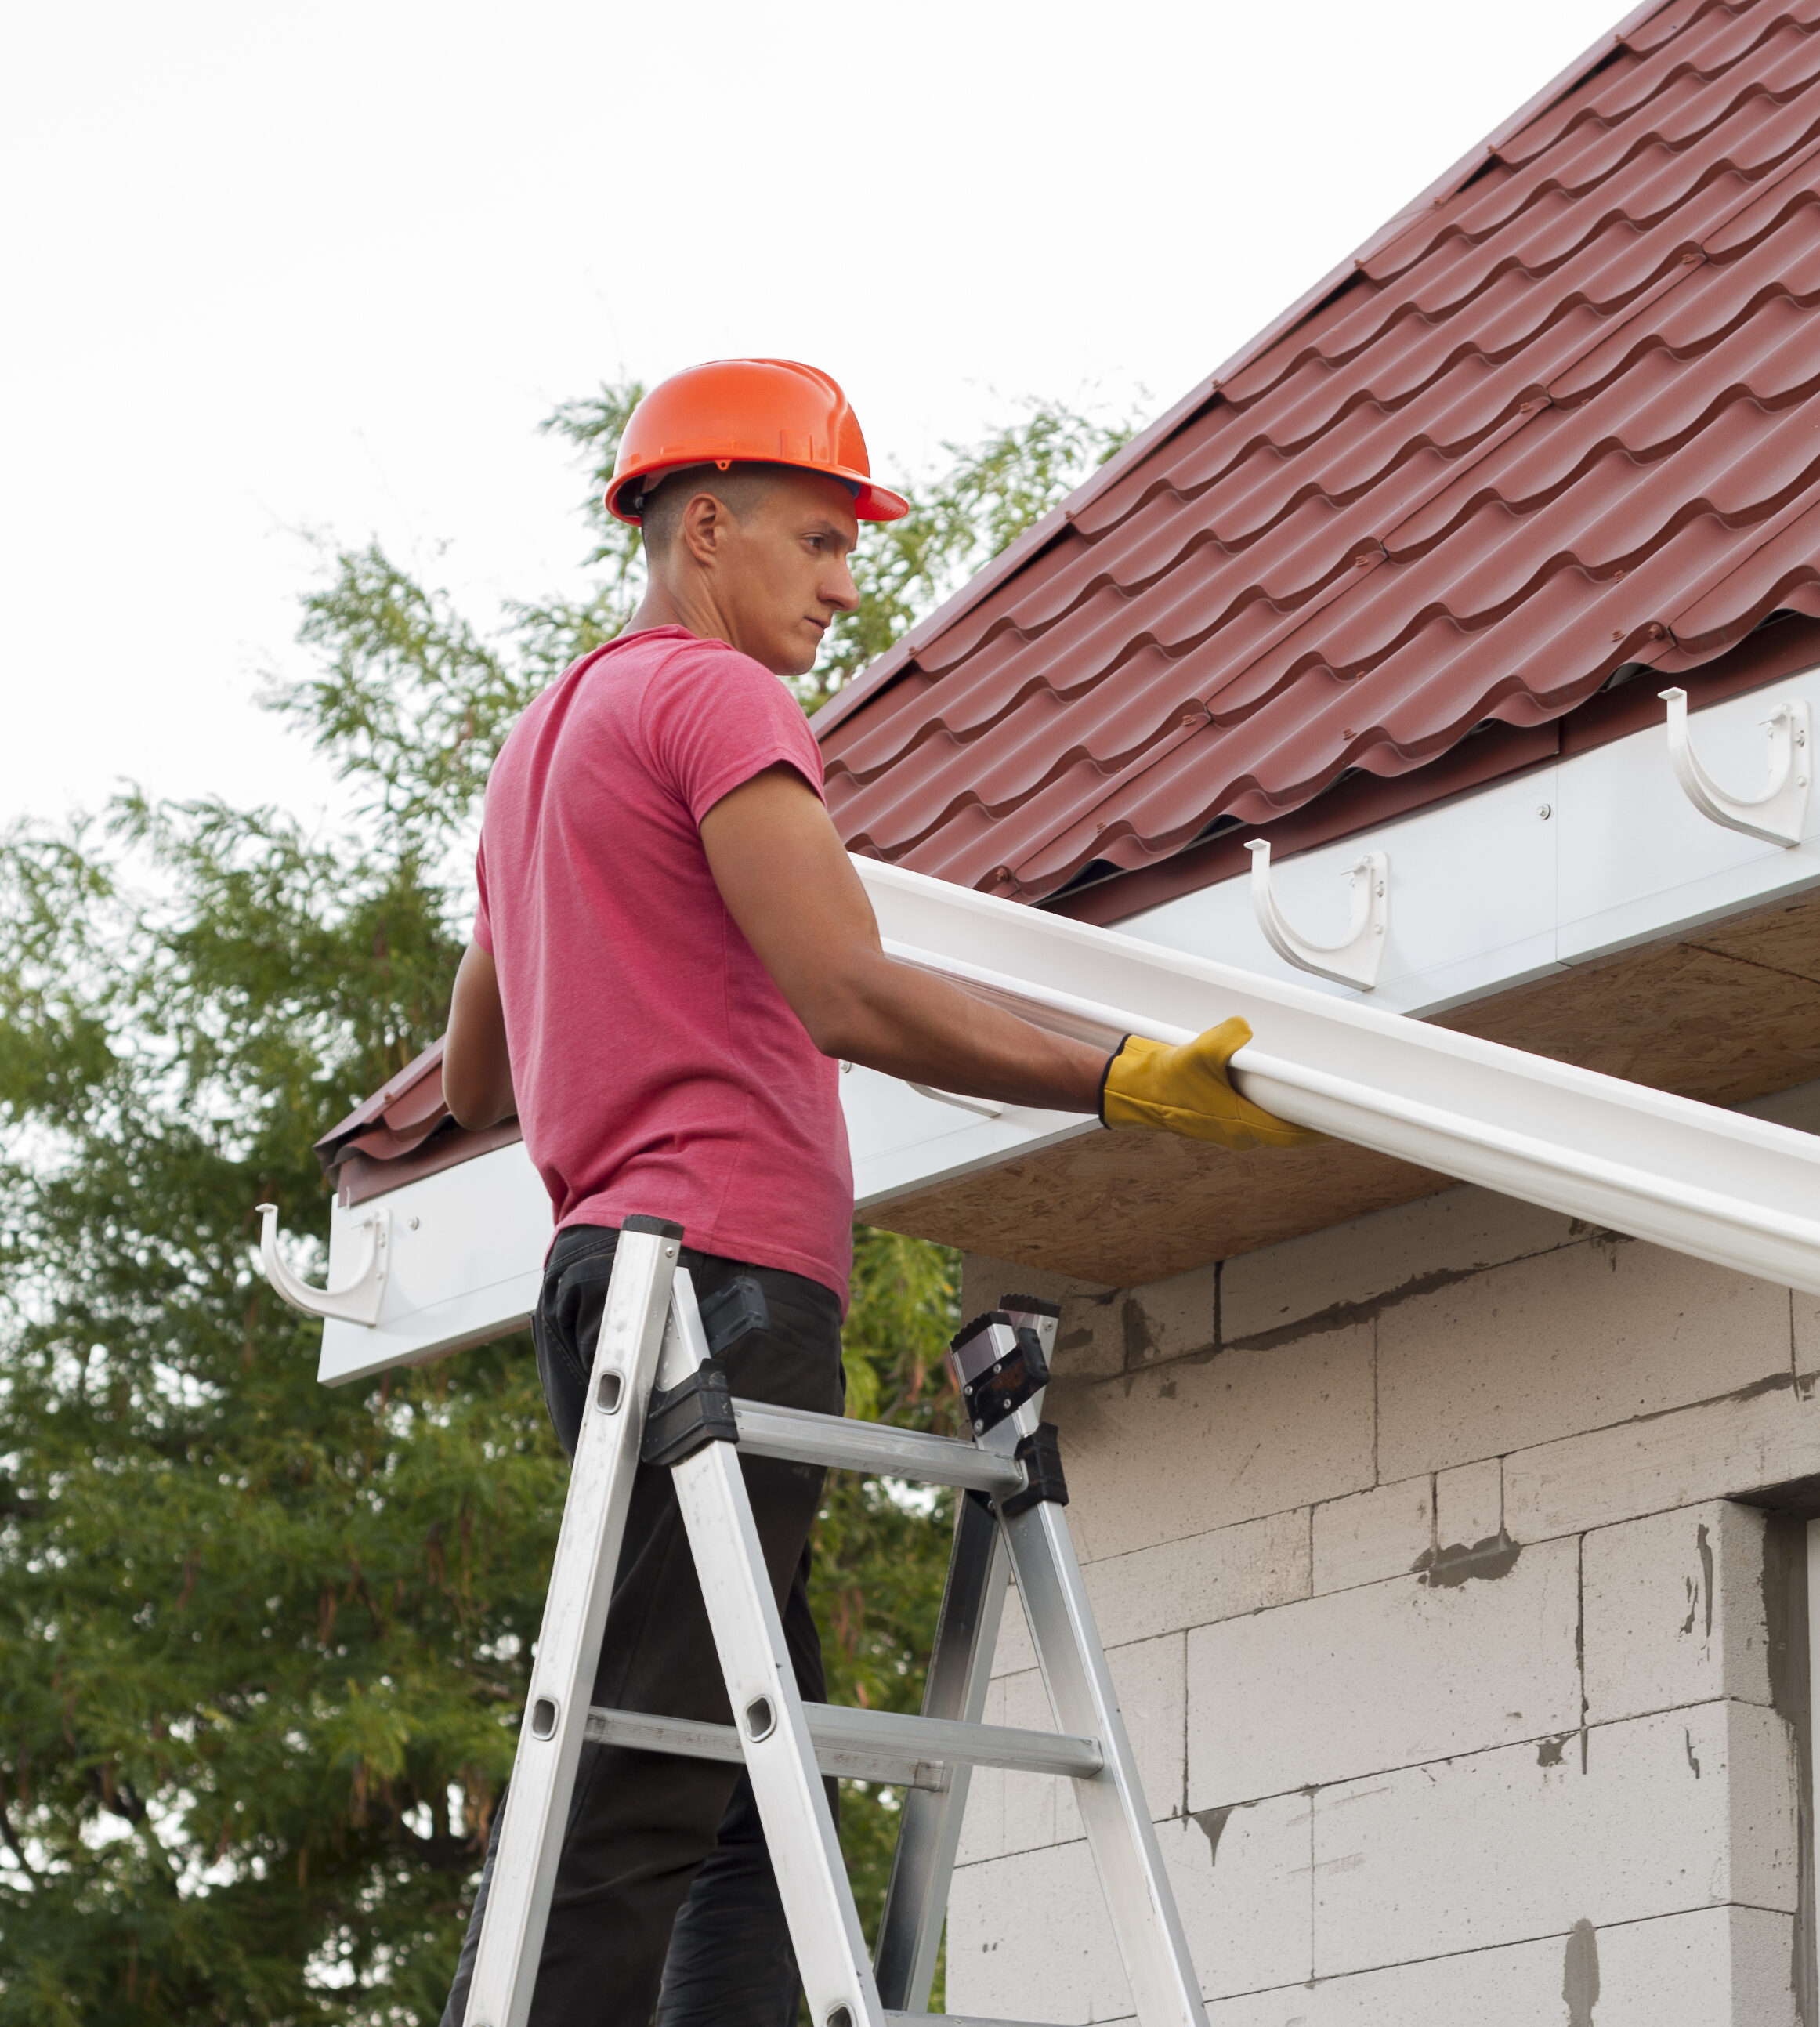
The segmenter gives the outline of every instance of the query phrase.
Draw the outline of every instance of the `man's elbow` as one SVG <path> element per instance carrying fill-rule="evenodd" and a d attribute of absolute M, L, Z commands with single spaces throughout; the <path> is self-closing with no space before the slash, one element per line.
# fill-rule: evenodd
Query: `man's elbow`
<path fill-rule="evenodd" d="M 796 1010 L 814 1046 L 822 1055 L 847 1061 L 864 1055 L 877 1036 L 878 1022 L 858 997 L 844 993 L 819 995 L 813 1003 Z"/>
<path fill-rule="evenodd" d="M 492 1126 L 513 1115 L 516 1106 L 508 1071 L 491 1063 L 470 1063 L 465 1052 L 452 1045 L 445 1053 L 442 1067 L 443 1098 L 457 1126 L 474 1132 Z"/>
<path fill-rule="evenodd" d="M 468 1131 L 478 1131 L 497 1124 L 509 1114 L 509 1107 L 502 1110 L 496 1102 L 482 1098 L 457 1087 L 451 1087 L 445 1080 L 445 1098 L 450 1115 L 458 1127 Z"/>

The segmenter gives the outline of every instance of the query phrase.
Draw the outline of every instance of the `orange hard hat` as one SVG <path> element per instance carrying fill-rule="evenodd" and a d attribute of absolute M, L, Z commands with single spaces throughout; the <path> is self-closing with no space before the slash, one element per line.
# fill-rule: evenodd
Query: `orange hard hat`
<path fill-rule="evenodd" d="M 622 433 L 605 503 L 615 519 L 637 524 L 642 487 L 633 483 L 692 466 L 751 462 L 785 465 L 822 473 L 845 482 L 854 492 L 856 515 L 862 520 L 895 521 L 910 511 L 905 498 L 872 482 L 861 427 L 841 388 L 830 376 L 808 366 L 785 360 L 743 359 L 711 362 L 686 369 L 656 386 L 635 408 Z"/>

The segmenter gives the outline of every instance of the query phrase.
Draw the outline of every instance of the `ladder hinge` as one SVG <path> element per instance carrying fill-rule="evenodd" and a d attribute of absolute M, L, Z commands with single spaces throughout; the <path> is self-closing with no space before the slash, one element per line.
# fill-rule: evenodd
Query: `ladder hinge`
<path fill-rule="evenodd" d="M 738 1433 L 727 1372 L 714 1359 L 708 1358 L 677 1386 L 652 1393 L 648 1407 L 641 1454 L 644 1463 L 666 1468 L 681 1462 L 711 1442 L 738 1442 Z"/>
<path fill-rule="evenodd" d="M 1069 1499 L 1059 1453 L 1058 1431 L 1056 1425 L 1043 1422 L 1034 1433 L 1020 1441 L 1014 1453 L 1017 1461 L 1024 1466 L 1028 1477 L 1025 1488 L 1002 1501 L 1002 1511 L 1006 1518 L 1013 1517 L 1044 1501 L 1065 1505 Z"/>

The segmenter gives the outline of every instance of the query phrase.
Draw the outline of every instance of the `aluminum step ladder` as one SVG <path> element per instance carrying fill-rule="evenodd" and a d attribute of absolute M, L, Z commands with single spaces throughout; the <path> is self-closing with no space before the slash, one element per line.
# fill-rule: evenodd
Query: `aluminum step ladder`
<path fill-rule="evenodd" d="M 1063 1515 L 1065 1493 L 1054 1430 L 1038 1418 L 1058 1315 L 1052 1305 L 1015 1297 L 962 1332 L 951 1354 L 975 1434 L 959 1440 L 733 1399 L 711 1349 L 674 1224 L 637 1216 L 625 1220 L 614 1262 L 465 2014 L 465 2027 L 523 2027 L 528 2018 L 571 1790 L 585 1739 L 746 1764 L 766 1834 L 815 2027 L 872 2027 L 933 2018 L 926 2011 L 972 1767 L 984 1765 L 1071 1778 L 1141 2027 L 1206 2027 L 1204 2007 Z M 960 1489 L 954 1552 L 921 1716 L 805 1704 L 798 1693 L 739 1465 L 737 1451 Z M 636 1471 L 641 1460 L 670 1467 L 736 1721 L 729 1726 L 588 1707 Z M 821 1774 L 899 1783 L 906 1792 L 875 1964 L 869 1964 Z M 1059 1731 L 1046 1734 L 980 1722 L 1010 1568 L 1014 1574 Z M 736 1318 L 715 1335 L 723 1348 L 741 1327 Z"/>

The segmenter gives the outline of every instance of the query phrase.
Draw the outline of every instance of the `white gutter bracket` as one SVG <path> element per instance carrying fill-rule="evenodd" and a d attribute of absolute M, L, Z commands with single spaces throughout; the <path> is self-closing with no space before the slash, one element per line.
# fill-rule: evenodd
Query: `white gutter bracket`
<path fill-rule="evenodd" d="M 360 1265 L 353 1279 L 339 1290 L 319 1290 L 301 1280 L 284 1261 L 278 1249 L 278 1207 L 268 1203 L 256 1206 L 261 1217 L 260 1259 L 264 1274 L 274 1289 L 288 1305 L 308 1316 L 340 1320 L 371 1327 L 377 1324 L 389 1268 L 390 1212 L 378 1205 L 360 1223 L 367 1241 Z"/>
<path fill-rule="evenodd" d="M 1712 781 L 1692 749 L 1689 737 L 1686 692 L 1672 687 L 1658 693 L 1667 706 L 1667 725 L 1670 761 L 1689 801 L 1713 822 L 1787 848 L 1802 842 L 1812 772 L 1810 708 L 1804 699 L 1785 699 L 1774 706 L 1766 725 L 1769 737 L 1769 775 L 1765 789 L 1755 799 L 1735 798 Z"/>
<path fill-rule="evenodd" d="M 1284 918 L 1274 893 L 1270 876 L 1271 846 L 1267 840 L 1248 840 L 1245 847 L 1252 854 L 1251 896 L 1259 925 L 1272 948 L 1288 963 L 1309 973 L 1368 992 L 1378 983 L 1386 945 L 1389 916 L 1387 855 L 1381 851 L 1366 851 L 1352 868 L 1349 933 L 1339 943 L 1316 944 L 1301 936 Z"/>

